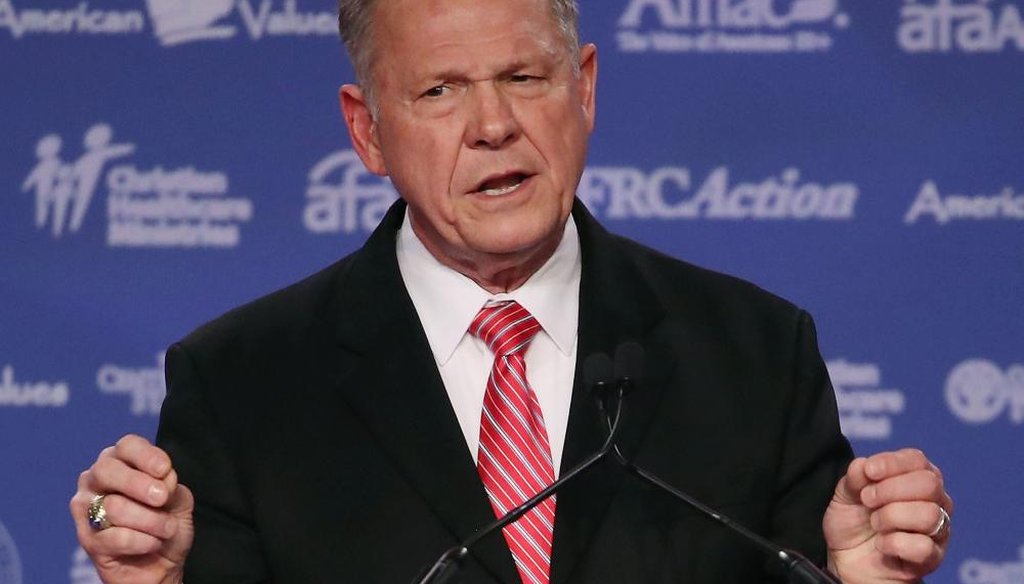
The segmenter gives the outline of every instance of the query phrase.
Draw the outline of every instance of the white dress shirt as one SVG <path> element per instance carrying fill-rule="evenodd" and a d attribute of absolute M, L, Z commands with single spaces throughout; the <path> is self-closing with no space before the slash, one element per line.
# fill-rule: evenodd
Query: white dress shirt
<path fill-rule="evenodd" d="M 444 265 L 434 258 L 414 233 L 407 212 L 397 239 L 397 259 L 402 278 L 420 319 L 451 403 L 475 462 L 478 452 L 480 423 L 487 380 L 495 358 L 484 342 L 467 332 L 478 311 L 488 303 L 515 300 L 535 317 L 543 329 L 535 337 L 526 352 L 527 380 L 537 395 L 548 435 L 555 475 L 558 476 L 567 426 L 576 361 L 581 256 L 577 230 L 572 217 L 568 219 L 562 240 L 551 258 L 519 288 L 507 293 L 491 294 L 467 277 Z"/>

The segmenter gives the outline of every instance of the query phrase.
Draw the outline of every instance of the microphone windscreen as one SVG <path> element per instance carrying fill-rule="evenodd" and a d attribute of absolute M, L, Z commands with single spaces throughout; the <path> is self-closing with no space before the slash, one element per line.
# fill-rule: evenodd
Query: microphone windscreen
<path fill-rule="evenodd" d="M 607 354 L 598 352 L 590 355 L 586 358 L 583 365 L 584 381 L 587 388 L 592 389 L 599 383 L 609 383 L 612 379 L 613 367 L 611 359 Z"/>
<path fill-rule="evenodd" d="M 618 380 L 624 379 L 628 379 L 636 383 L 643 378 L 645 351 L 641 345 L 634 341 L 629 341 L 621 344 L 616 348 L 614 364 L 614 378 Z"/>

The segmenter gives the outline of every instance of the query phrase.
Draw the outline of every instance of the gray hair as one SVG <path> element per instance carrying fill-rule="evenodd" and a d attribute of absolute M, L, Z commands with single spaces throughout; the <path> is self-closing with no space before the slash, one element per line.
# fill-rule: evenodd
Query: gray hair
<path fill-rule="evenodd" d="M 355 72 L 356 77 L 363 90 L 365 97 L 376 117 L 376 109 L 373 97 L 373 81 L 371 72 L 375 57 L 371 39 L 369 33 L 374 8 L 379 0 L 338 0 L 339 12 L 339 31 L 344 42 Z M 571 56 L 574 74 L 579 72 L 579 53 L 578 10 L 575 0 L 549 0 L 556 25 L 563 37 Z"/>

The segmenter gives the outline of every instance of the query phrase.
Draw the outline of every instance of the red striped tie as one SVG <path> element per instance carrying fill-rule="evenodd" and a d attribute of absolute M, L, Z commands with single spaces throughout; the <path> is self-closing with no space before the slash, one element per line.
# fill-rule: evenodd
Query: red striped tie
<path fill-rule="evenodd" d="M 500 517 L 555 481 L 547 433 L 536 395 L 526 380 L 526 367 L 523 355 L 532 339 L 541 328 L 534 317 L 516 302 L 484 307 L 471 324 L 470 333 L 483 340 L 496 356 L 487 384 L 481 420 L 478 468 L 496 516 Z M 552 496 L 502 530 L 524 584 L 548 584 L 556 499 Z"/>

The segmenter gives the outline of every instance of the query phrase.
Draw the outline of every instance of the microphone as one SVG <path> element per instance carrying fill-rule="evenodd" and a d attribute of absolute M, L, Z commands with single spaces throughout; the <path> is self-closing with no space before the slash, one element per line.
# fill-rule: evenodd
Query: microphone
<path fill-rule="evenodd" d="M 614 367 L 607 354 L 595 353 L 587 357 L 584 362 L 584 383 L 589 387 L 609 428 L 608 437 L 599 450 L 532 497 L 463 541 L 445 551 L 423 575 L 416 578 L 412 584 L 442 584 L 449 581 L 457 572 L 472 547 L 481 540 L 517 520 L 539 504 L 555 494 L 563 486 L 607 456 L 613 446 L 618 433 L 624 384 L 612 382 L 613 371 L 618 371 L 618 361 Z M 606 406 L 615 403 L 614 415 Z"/>
<path fill-rule="evenodd" d="M 664 481 L 656 475 L 636 465 L 623 455 L 617 444 L 613 444 L 614 458 L 633 475 L 678 499 L 701 514 L 712 519 L 779 560 L 790 575 L 790 580 L 804 584 L 842 584 L 838 577 L 822 569 L 798 552 L 784 549 Z M 621 415 L 621 401 L 624 395 L 639 384 L 643 372 L 644 350 L 638 343 L 629 342 L 621 345 L 616 349 L 615 368 L 615 377 L 619 386 L 617 391 L 613 392 L 619 401 L 615 406 L 617 416 Z M 609 440 L 613 440 L 611 428 L 618 430 L 619 420 L 607 418 L 606 422 L 609 426 Z M 609 412 L 609 404 L 605 403 L 602 412 Z"/>

